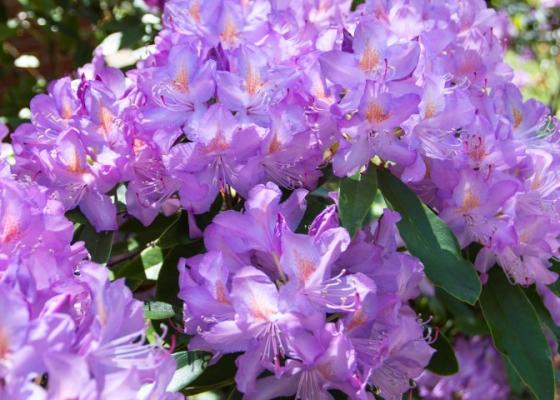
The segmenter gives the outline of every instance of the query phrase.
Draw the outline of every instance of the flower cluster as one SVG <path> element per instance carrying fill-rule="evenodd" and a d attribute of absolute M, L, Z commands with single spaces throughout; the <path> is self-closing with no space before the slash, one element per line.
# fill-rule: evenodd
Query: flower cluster
<path fill-rule="evenodd" d="M 64 201 L 67 210 L 78 205 L 99 230 L 116 229 L 115 204 L 106 194 L 119 182 L 129 182 L 126 201 L 130 212 L 148 225 L 162 209 L 175 209 L 180 205 L 193 215 L 207 211 L 218 193 L 233 190 L 245 198 L 254 185 L 271 181 L 287 188 L 313 188 L 321 174 L 320 167 L 331 160 L 336 175 L 351 175 L 368 164 L 373 155 L 395 164 L 394 171 L 413 187 L 451 225 L 464 247 L 475 241 L 483 245 L 475 264 L 483 273 L 497 261 L 518 284 L 551 283 L 557 276 L 549 271 L 549 259 L 557 254 L 560 221 L 557 209 L 558 185 L 558 134 L 545 106 L 535 101 L 523 102 L 519 90 L 511 83 L 512 71 L 503 61 L 504 39 L 497 35 L 502 20 L 481 1 L 424 2 L 368 1 L 352 13 L 349 1 L 306 1 L 300 4 L 266 1 L 239 2 L 228 0 L 170 0 L 164 7 L 165 28 L 156 40 L 156 51 L 127 75 L 102 66 L 99 59 L 81 71 L 78 80 L 63 79 L 52 84 L 49 95 L 40 95 L 32 101 L 32 123 L 21 126 L 13 136 L 19 173 L 40 181 Z"/>
<path fill-rule="evenodd" d="M 558 134 L 545 106 L 535 101 L 524 102 L 518 89 L 510 83 L 512 72 L 503 62 L 503 43 L 493 31 L 500 23 L 499 17 L 482 2 L 410 3 L 371 1 L 359 9 L 339 48 L 322 54 L 319 59 L 330 93 L 344 93 L 330 110 L 337 118 L 339 148 L 332 161 L 335 173 L 341 175 L 353 174 L 375 155 L 397 164 L 393 169 L 421 195 L 453 229 L 464 248 L 474 241 L 484 245 L 475 261 L 479 271 L 484 272 L 498 262 L 516 283 L 527 285 L 537 282 L 547 284 L 556 280 L 557 275 L 549 271 L 549 259 L 557 255 L 560 224 L 557 201 L 560 182 L 556 169 L 559 159 Z"/>
<path fill-rule="evenodd" d="M 297 229 L 304 212 L 306 191 L 315 189 L 327 164 L 339 178 L 354 175 L 374 162 L 389 167 L 451 226 L 463 248 L 479 243 L 475 264 L 483 275 L 497 262 L 512 281 L 523 286 L 535 283 L 553 317 L 560 322 L 560 301 L 547 286 L 558 278 L 548 261 L 559 254 L 560 132 L 545 106 L 533 100 L 524 102 L 503 59 L 504 42 L 502 19 L 481 0 L 369 0 L 352 11 L 350 0 L 204 0 L 167 0 L 163 12 L 164 29 L 156 39 L 154 52 L 126 74 L 104 65 L 101 52 L 72 79 L 67 77 L 51 83 L 48 93 L 35 97 L 30 106 L 32 118 L 11 135 L 16 165 L 1 165 L 0 302 L 10 318 L 0 317 L 0 390 L 10 396 L 77 397 L 76 392 L 111 398 L 116 390 L 144 391 L 144 397 L 163 398 L 173 363 L 160 347 L 144 345 L 142 310 L 121 281 L 108 284 L 106 269 L 86 261 L 87 253 L 79 242 L 71 246 L 72 229 L 63 212 L 78 207 L 98 231 L 117 230 L 117 200 L 125 203 L 128 214 L 149 225 L 161 211 L 170 215 L 182 207 L 190 216 L 207 212 L 217 196 L 245 198 L 245 212 L 222 211 L 204 232 L 205 253 L 180 262 L 180 296 L 185 304 L 185 333 L 193 336 L 189 347 L 213 352 L 215 359 L 226 353 L 238 353 L 236 386 L 250 398 L 271 398 L 293 394 L 300 398 L 319 398 L 336 389 L 354 398 L 370 398 L 373 387 L 387 400 L 399 399 L 425 367 L 432 354 L 425 328 L 406 302 L 417 296 L 423 273 L 419 261 L 398 249 L 397 214 L 389 211 L 351 239 L 337 221 L 335 205 L 324 209 L 303 234 Z M 486 355 L 486 344 L 458 341 L 458 351 L 468 370 L 479 358 L 462 356 L 463 348 L 477 344 Z M 63 379 L 60 375 L 71 364 L 76 379 Z M 427 390 L 435 397 L 446 383 L 435 383 Z M 188 219 L 191 232 L 200 234 L 193 217 Z M 282 189 L 292 194 L 281 203 Z M 498 383 L 496 399 L 504 393 Z"/>
<path fill-rule="evenodd" d="M 77 206 L 98 230 L 117 230 L 116 206 L 107 193 L 119 182 L 127 179 L 131 146 L 127 126 L 126 115 L 133 97 L 128 95 L 130 88 L 129 82 L 120 70 L 104 67 L 99 53 L 92 63 L 79 70 L 80 78 L 73 81 L 67 77 L 53 82 L 49 87 L 49 93 L 36 96 L 31 102 L 32 123 L 20 125 L 11 137 L 16 159 L 15 171 L 20 179 L 36 182 L 48 188 L 52 198 L 59 199 L 67 210 Z"/>
<path fill-rule="evenodd" d="M 4 173 L 0 179 L 0 366 L 0 399 L 63 399 L 75 398 L 172 399 L 176 395 L 164 393 L 175 368 L 175 363 L 166 351 L 156 345 L 144 344 L 145 327 L 142 303 L 133 299 L 123 280 L 109 283 L 106 269 L 87 260 L 88 255 L 81 241 L 71 245 L 73 226 L 64 216 L 64 207 L 59 201 L 47 198 L 46 190 L 36 185 L 16 182 Z"/>
<path fill-rule="evenodd" d="M 422 399 L 433 400 L 459 398 L 465 400 L 472 400 L 484 398 L 499 400 L 505 400 L 509 398 L 510 389 L 508 385 L 506 372 L 501 357 L 492 346 L 490 339 L 478 337 L 468 338 L 457 337 L 454 348 L 457 359 L 461 367 L 457 374 L 447 377 L 442 377 L 426 371 L 418 380 L 419 392 Z"/>
<path fill-rule="evenodd" d="M 275 184 L 257 185 L 250 193 L 243 212 L 227 211 L 218 215 L 203 235 L 208 252 L 180 262 L 180 297 L 184 300 L 185 333 L 194 335 L 189 344 L 190 348 L 212 351 L 216 357 L 226 353 L 242 353 L 237 359 L 236 386 L 250 399 L 267 399 L 296 394 L 299 399 L 321 398 L 330 389 L 342 390 L 352 398 L 373 398 L 368 385 L 375 387 L 386 400 L 398 400 L 410 387 L 410 381 L 421 373 L 434 351 L 426 342 L 426 331 L 406 302 L 418 294 L 417 286 L 423 275 L 421 263 L 411 255 L 397 252 L 396 213 L 386 210 L 380 220 L 361 232 L 351 241 L 346 230 L 338 226 L 335 206 L 330 206 L 311 223 L 308 234 L 293 233 L 303 213 L 305 190 L 296 191 L 286 202 L 280 203 L 281 192 Z M 265 370 L 272 376 L 260 378 Z"/>

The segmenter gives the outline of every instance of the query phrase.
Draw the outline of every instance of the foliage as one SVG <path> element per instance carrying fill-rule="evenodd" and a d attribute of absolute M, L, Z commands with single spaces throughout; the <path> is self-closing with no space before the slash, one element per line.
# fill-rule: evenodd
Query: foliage
<path fill-rule="evenodd" d="M 24 62 L 15 44 L 19 35 L 34 35 L 43 48 L 52 48 L 53 66 L 60 51 L 69 57 L 70 70 L 80 66 L 79 74 L 51 82 L 47 92 L 30 99 L 31 94 L 43 91 L 51 76 L 30 66 L 3 93 L 2 115 L 14 129 L 10 135 L 0 126 L 11 155 L 0 160 L 0 307 L 0 359 L 18 366 L 0 370 L 0 397 L 24 398 L 30 393 L 53 397 L 119 398 L 127 394 L 170 400 L 207 393 L 227 398 L 318 398 L 428 398 L 555 399 L 557 382 L 554 363 L 560 335 L 559 265 L 560 128 L 543 104 L 523 100 L 503 61 L 505 35 L 497 24 L 501 19 L 476 0 L 430 6 L 422 2 L 335 2 L 322 8 L 264 1 L 250 2 L 169 0 L 160 28 L 156 10 L 130 2 L 21 1 L 22 14 L 4 19 L 2 57 L 10 63 Z M 534 11 L 535 5 L 495 1 L 513 17 L 512 51 L 532 59 L 529 68 L 557 62 L 556 6 Z M 524 90 L 558 108 L 558 76 L 549 76 L 545 83 Z M 120 50 L 143 49 L 155 39 L 152 53 L 131 69 L 113 56 Z M 1 69 L 0 80 L 6 81 L 11 69 Z M 20 109 L 29 103 L 30 123 Z M 63 375 L 75 371 L 75 381 Z"/>

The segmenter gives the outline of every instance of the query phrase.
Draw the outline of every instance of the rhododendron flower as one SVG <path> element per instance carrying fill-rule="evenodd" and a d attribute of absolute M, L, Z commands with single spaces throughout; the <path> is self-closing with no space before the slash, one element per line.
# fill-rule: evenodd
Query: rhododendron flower
<path fill-rule="evenodd" d="M 383 222 L 363 232 L 353 246 L 345 229 L 339 227 L 331 213 L 323 213 L 316 218 L 308 235 L 294 233 L 290 228 L 300 217 L 289 211 L 296 203 L 292 198 L 280 204 L 280 192 L 273 184 L 255 186 L 248 199 L 245 213 L 230 211 L 218 216 L 205 232 L 205 241 L 210 251 L 203 256 L 195 256 L 180 263 L 180 297 L 185 303 L 185 332 L 196 336 L 189 343 L 189 348 L 209 350 L 217 354 L 244 352 L 238 359 L 237 386 L 251 398 L 268 398 L 293 394 L 306 399 L 314 392 L 326 394 L 327 388 L 340 389 L 353 398 L 363 397 L 367 383 L 374 385 L 389 399 L 396 399 L 409 389 L 409 381 L 421 373 L 433 351 L 425 341 L 423 328 L 405 302 L 415 293 L 408 288 L 409 280 L 419 280 L 422 275 L 422 267 L 413 257 L 396 253 L 395 222 L 399 217 L 389 212 Z M 352 262 L 357 250 L 352 247 L 376 249 L 379 257 L 365 259 L 356 272 Z M 265 369 L 275 376 L 258 378 Z M 399 259 L 400 267 L 394 268 L 394 259 Z M 335 323 L 328 314 L 338 316 Z"/>
<path fill-rule="evenodd" d="M 510 389 L 507 383 L 506 371 L 499 354 L 492 348 L 489 340 L 479 337 L 469 339 L 458 336 L 455 346 L 456 355 L 461 367 L 459 373 L 445 378 L 429 372 L 424 373 L 419 380 L 419 390 L 421 397 L 429 400 L 446 399 L 458 396 L 466 400 L 484 397 L 500 400 L 509 398 Z"/>

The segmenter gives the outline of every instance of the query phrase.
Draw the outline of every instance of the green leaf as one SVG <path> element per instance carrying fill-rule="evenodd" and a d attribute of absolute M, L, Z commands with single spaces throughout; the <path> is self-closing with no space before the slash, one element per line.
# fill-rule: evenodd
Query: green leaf
<path fill-rule="evenodd" d="M 196 380 L 191 383 L 187 389 L 182 392 L 185 394 L 195 394 L 204 392 L 213 388 L 231 385 L 235 383 L 234 379 L 237 369 L 235 361 L 240 354 L 238 353 L 234 353 L 230 354 L 227 354 L 220 358 L 218 362 L 207 367 L 204 373 L 199 376 Z"/>
<path fill-rule="evenodd" d="M 558 279 L 553 283 L 549 285 L 548 284 L 548 288 L 555 294 L 560 297 L 560 279 Z M 552 266 L 551 269 L 554 272 L 560 275 L 560 263 L 559 261 L 555 259 L 551 259 Z"/>
<path fill-rule="evenodd" d="M 322 196 L 315 195 L 314 193 L 311 193 L 306 196 L 306 202 L 307 206 L 303 217 L 297 229 L 297 233 L 307 234 L 310 225 L 317 216 L 327 207 L 332 204 L 332 200 L 330 198 L 326 198 Z"/>
<path fill-rule="evenodd" d="M 211 355 L 208 353 L 200 351 L 184 351 L 172 354 L 176 361 L 176 370 L 167 388 L 168 391 L 176 392 L 184 388 L 199 377 L 203 373 L 207 366 L 208 361 L 211 359 Z"/>
<path fill-rule="evenodd" d="M 162 249 L 157 246 L 152 246 L 154 247 L 149 247 L 143 250 L 140 254 L 141 259 L 143 268 L 148 279 L 157 280 L 159 273 L 163 263 L 163 257 Z"/>
<path fill-rule="evenodd" d="M 436 214 L 423 204 L 415 194 L 402 182 L 385 169 L 378 169 L 378 180 L 379 186 L 389 206 L 400 213 L 401 217 L 398 227 L 401 236 L 406 244 L 409 251 L 423 262 L 426 274 L 433 283 L 458 299 L 471 304 L 475 304 L 481 291 L 481 283 L 472 263 L 462 258 L 457 240 L 449 228 Z"/>
<path fill-rule="evenodd" d="M 74 223 L 83 225 L 89 223 L 87 219 L 80 210 L 78 207 L 75 208 L 65 213 L 65 217 L 67 218 Z"/>
<path fill-rule="evenodd" d="M 365 0 L 353 0 L 352 3 L 351 8 L 352 10 L 356 10 L 356 9 L 359 5 L 364 3 Z"/>
<path fill-rule="evenodd" d="M 129 233 L 133 233 L 136 241 L 138 242 L 140 246 L 144 246 L 149 243 L 157 241 L 168 228 L 177 221 L 178 215 L 168 216 L 161 214 L 156 217 L 156 218 L 148 227 L 144 226 L 139 220 L 132 218 L 127 221 L 120 226 L 119 231 Z"/>
<path fill-rule="evenodd" d="M 555 383 L 550 350 L 535 310 L 521 288 L 510 283 L 500 268 L 494 267 L 490 272 L 488 282 L 485 286 L 480 297 L 480 305 L 491 332 L 495 346 L 508 360 L 520 377 L 539 400 L 553 400 L 555 395 Z"/>
<path fill-rule="evenodd" d="M 339 192 L 339 213 L 342 225 L 347 229 L 352 237 L 361 228 L 364 221 L 369 212 L 374 201 L 377 190 L 377 176 L 375 168 L 371 167 L 363 174 L 359 173 L 352 177 L 348 177 L 343 179 L 340 185 Z"/>
<path fill-rule="evenodd" d="M 145 318 L 152 320 L 162 320 L 174 317 L 176 313 L 172 305 L 162 302 L 155 301 L 153 302 L 149 302 L 144 304 L 144 312 Z"/>
<path fill-rule="evenodd" d="M 541 325 L 549 329 L 554 336 L 555 336 L 557 341 L 560 341 L 560 327 L 556 325 L 552 318 L 549 311 L 545 306 L 541 297 L 537 292 L 534 286 L 527 288 L 524 291 L 527 297 L 533 306 L 541 322 Z"/>
<path fill-rule="evenodd" d="M 181 257 L 187 258 L 203 251 L 203 245 L 201 241 L 196 242 L 185 246 L 177 246 L 171 249 L 165 250 L 165 257 L 157 280 L 156 289 L 156 296 L 157 300 L 166 302 L 179 307 L 183 302 L 177 298 L 177 294 L 179 291 L 179 280 L 178 263 Z"/>
<path fill-rule="evenodd" d="M 513 367 L 511 363 L 505 355 L 501 355 L 502 361 L 505 367 L 507 374 L 509 385 L 512 393 L 519 395 L 522 393 L 525 386 L 518 374 Z"/>
<path fill-rule="evenodd" d="M 440 333 L 436 341 L 431 345 L 436 351 L 433 355 L 427 367 L 427 369 L 439 375 L 451 375 L 457 373 L 459 369 L 459 366 L 452 347 L 448 340 L 444 335 Z"/>
<path fill-rule="evenodd" d="M 441 301 L 444 306 L 453 316 L 454 327 L 464 334 L 472 336 L 485 336 L 489 335 L 489 330 L 482 316 L 478 316 L 474 309 L 450 295 L 446 292 L 439 288 L 436 288 L 436 297 Z"/>
<path fill-rule="evenodd" d="M 161 248 L 157 246 L 150 246 L 143 250 L 126 263 L 122 263 L 113 269 L 115 279 L 125 277 L 128 285 L 132 290 L 136 290 L 140 286 L 147 280 L 157 280 L 158 277 L 163 264 L 164 255 Z"/>
<path fill-rule="evenodd" d="M 156 243 L 160 248 L 164 249 L 171 248 L 178 245 L 185 245 L 190 243 L 194 241 L 189 238 L 188 233 L 188 218 L 186 212 L 182 212 L 178 217 L 172 224 L 168 226 L 159 238 Z"/>
<path fill-rule="evenodd" d="M 114 232 L 110 231 L 100 232 L 96 232 L 94 228 L 89 223 L 85 223 L 79 233 L 77 239 L 83 241 L 90 254 L 92 261 L 102 264 L 107 262 L 111 253 Z"/>

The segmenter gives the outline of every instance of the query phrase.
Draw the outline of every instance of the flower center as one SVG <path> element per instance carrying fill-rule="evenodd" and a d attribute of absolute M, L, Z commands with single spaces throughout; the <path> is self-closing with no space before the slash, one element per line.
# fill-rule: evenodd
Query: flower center
<path fill-rule="evenodd" d="M 380 57 L 376 49 L 373 48 L 368 44 L 359 62 L 359 66 L 363 71 L 368 72 L 373 72 L 378 66 L 380 62 Z"/>

